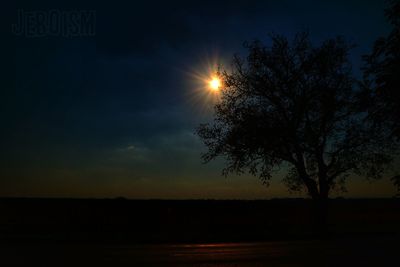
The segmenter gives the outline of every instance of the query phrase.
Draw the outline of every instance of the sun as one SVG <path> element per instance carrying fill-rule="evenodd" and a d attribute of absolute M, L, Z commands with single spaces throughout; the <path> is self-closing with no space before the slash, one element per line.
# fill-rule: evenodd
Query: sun
<path fill-rule="evenodd" d="M 223 60 L 217 55 L 210 57 L 206 55 L 201 57 L 202 62 L 198 64 L 191 64 L 191 68 L 185 71 L 190 78 L 190 87 L 194 87 L 190 90 L 187 90 L 188 93 L 187 98 L 195 104 L 195 106 L 200 107 L 201 113 L 209 115 L 214 111 L 214 106 L 222 100 L 226 86 L 223 74 L 220 71 L 223 65 Z"/>
<path fill-rule="evenodd" d="M 211 90 L 216 91 L 218 91 L 220 89 L 221 85 L 220 79 L 216 77 L 213 77 L 209 82 L 209 86 Z"/>

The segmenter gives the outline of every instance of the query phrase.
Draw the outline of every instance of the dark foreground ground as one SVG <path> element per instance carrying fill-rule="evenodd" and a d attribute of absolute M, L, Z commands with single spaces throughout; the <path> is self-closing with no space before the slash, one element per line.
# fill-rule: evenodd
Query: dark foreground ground
<path fill-rule="evenodd" d="M 302 200 L 238 201 L 139 201 L 119 199 L 113 200 L 23 199 L 0 199 L 0 266 L 400 266 L 400 201 L 395 199 L 367 200 L 331 200 L 330 205 L 328 233 L 322 237 L 316 234 L 312 219 L 312 209 L 309 201 Z"/>

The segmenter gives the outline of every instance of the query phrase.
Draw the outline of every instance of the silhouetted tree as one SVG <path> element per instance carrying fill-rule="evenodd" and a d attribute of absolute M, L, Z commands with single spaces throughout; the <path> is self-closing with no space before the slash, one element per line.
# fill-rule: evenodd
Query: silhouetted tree
<path fill-rule="evenodd" d="M 364 69 L 364 77 L 362 97 L 362 106 L 367 109 L 370 115 L 370 119 L 374 122 L 374 127 L 378 125 L 391 133 L 391 137 L 400 141 L 400 1 L 389 1 L 389 8 L 385 10 L 385 15 L 393 28 L 387 37 L 382 37 L 377 40 L 370 55 L 364 55 L 365 66 Z M 397 188 L 400 196 L 400 176 L 398 174 L 391 179 Z"/>
<path fill-rule="evenodd" d="M 376 123 L 385 125 L 392 133 L 395 137 L 400 138 L 400 1 L 390 1 L 390 7 L 384 12 L 387 18 L 393 28 L 387 37 L 379 38 L 375 43 L 371 54 L 364 56 L 365 65 L 364 72 L 364 105 L 368 108 L 372 118 Z"/>
<path fill-rule="evenodd" d="M 327 40 L 317 47 L 311 45 L 307 34 L 299 33 L 292 42 L 279 35 L 272 35 L 272 45 L 267 47 L 257 40 L 244 46 L 248 49 L 248 57 L 234 56 L 231 70 L 221 70 L 219 74 L 223 85 L 220 102 L 215 105 L 214 122 L 200 125 L 197 132 L 209 150 L 202 157 L 207 162 L 219 156 L 226 158 L 227 165 L 222 172 L 226 175 L 232 172 L 239 174 L 248 171 L 262 180 L 264 184 L 268 185 L 273 171 L 278 169 L 288 171 L 284 181 L 291 191 L 305 188 L 310 196 L 319 203 L 324 203 L 333 188 L 344 189 L 344 181 L 349 175 L 354 174 L 376 179 L 381 177 L 385 166 L 391 161 L 391 157 L 389 140 L 384 137 L 378 128 L 372 128 L 366 120 L 366 113 L 356 107 L 356 82 L 353 77 L 348 55 L 351 46 L 339 37 Z"/>

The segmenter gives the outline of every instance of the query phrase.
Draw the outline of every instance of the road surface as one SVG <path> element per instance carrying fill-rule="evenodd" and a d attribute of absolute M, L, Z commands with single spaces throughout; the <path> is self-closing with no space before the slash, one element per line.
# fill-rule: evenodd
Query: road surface
<path fill-rule="evenodd" d="M 183 244 L 170 245 L 116 245 L 94 244 L 52 244 L 40 243 L 18 244 L 4 244 L 0 246 L 1 251 L 0 266 L 72 266 L 76 267 L 83 266 L 92 266 L 96 267 L 105 266 L 178 266 L 225 267 L 239 266 L 243 267 L 258 266 L 400 266 L 400 258 L 396 255 L 400 252 L 398 238 L 387 237 L 368 237 L 332 239 L 323 241 L 318 240 L 298 241 L 246 243 Z"/>

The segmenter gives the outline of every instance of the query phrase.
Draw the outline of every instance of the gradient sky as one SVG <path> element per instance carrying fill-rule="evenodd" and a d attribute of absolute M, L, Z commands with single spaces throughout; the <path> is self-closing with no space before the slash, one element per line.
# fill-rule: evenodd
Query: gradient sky
<path fill-rule="evenodd" d="M 273 32 L 292 37 L 297 31 L 308 30 L 314 43 L 341 34 L 358 46 L 352 51 L 355 73 L 359 76 L 360 56 L 368 52 L 374 40 L 391 30 L 383 17 L 384 1 L 334 1 L 256 1 L 246 0 L 224 4 L 217 1 L 166 1 L 162 3 L 147 1 L 132 1 L 128 6 L 114 2 L 102 5 L 96 1 L 73 4 L 69 1 L 41 3 L 17 2 L 2 11 L 5 21 L 4 55 L 0 113 L 2 124 L 0 135 L 0 196 L 85 197 L 172 198 L 266 198 L 291 196 L 279 181 L 280 173 L 275 176 L 270 188 L 263 187 L 257 178 L 246 175 L 225 178 L 221 176 L 222 160 L 205 165 L 201 163 L 200 155 L 205 149 L 193 131 L 198 124 L 209 120 L 212 102 L 197 92 L 199 84 L 193 77 L 194 73 L 207 74 L 207 62 L 228 63 L 235 52 L 243 52 L 242 43 L 247 40 L 260 39 L 268 44 L 268 34 Z M 10 25 L 17 22 L 17 9 L 30 10 L 96 10 L 96 36 L 71 37 L 53 36 L 33 38 L 13 35 Z M 394 188 L 386 181 L 368 183 L 354 177 L 349 183 L 347 197 L 372 197 L 393 196 Z"/>

